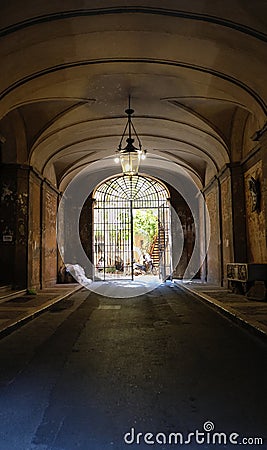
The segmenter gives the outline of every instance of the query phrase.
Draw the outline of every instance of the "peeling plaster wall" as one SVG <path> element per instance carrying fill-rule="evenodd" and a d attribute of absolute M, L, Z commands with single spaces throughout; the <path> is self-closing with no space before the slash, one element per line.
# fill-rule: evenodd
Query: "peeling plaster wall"
<path fill-rule="evenodd" d="M 1 174 L 0 193 L 1 198 L 0 231 L 0 261 L 1 269 L 0 282 L 6 284 L 11 284 L 16 288 L 25 288 L 27 284 L 27 250 L 28 228 L 28 168 L 14 164 L 2 166 Z"/>
<path fill-rule="evenodd" d="M 248 187 L 249 185 L 249 179 L 252 177 L 256 179 L 259 179 L 261 187 L 263 187 L 263 164 L 260 160 L 244 173 L 245 190 L 246 210 L 247 236 L 248 258 L 248 262 L 255 263 L 267 263 L 266 246 L 265 212 L 265 208 L 262 195 L 260 211 L 252 211 L 252 198 Z"/>
<path fill-rule="evenodd" d="M 0 171 L 0 264 L 1 268 L 0 275 L 0 279 L 1 283 L 8 284 L 12 282 L 14 277 L 14 267 L 16 244 L 16 199 L 17 193 L 16 170 L 15 168 L 6 168 L 2 167 Z"/>
<path fill-rule="evenodd" d="M 41 181 L 34 173 L 30 173 L 29 199 L 30 197 L 29 212 L 29 230 L 28 253 L 28 286 L 34 288 L 40 288 L 40 274 L 41 266 L 40 268 L 41 252 Z"/>
<path fill-rule="evenodd" d="M 29 193 L 28 191 L 29 187 L 29 171 L 28 167 L 18 167 L 17 174 L 17 178 L 16 221 L 16 245 L 15 268 L 15 275 L 14 275 L 17 287 L 27 287 L 27 254 L 28 232 L 28 215 Z"/>
<path fill-rule="evenodd" d="M 43 186 L 42 211 L 43 220 L 42 223 L 43 232 L 42 241 L 42 287 L 51 286 L 57 282 L 57 251 L 56 228 L 57 204 L 57 195 L 49 186 L 44 184 Z"/>

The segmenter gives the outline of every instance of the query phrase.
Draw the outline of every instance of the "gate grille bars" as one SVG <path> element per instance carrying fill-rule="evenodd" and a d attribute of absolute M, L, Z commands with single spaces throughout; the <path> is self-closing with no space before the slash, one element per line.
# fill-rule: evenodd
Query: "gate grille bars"
<path fill-rule="evenodd" d="M 114 279 L 133 279 L 141 274 L 152 273 L 145 264 L 145 258 L 153 260 L 149 267 L 154 269 L 153 274 L 165 279 L 166 275 L 171 273 L 171 241 L 169 193 L 166 187 L 159 181 L 151 177 L 140 175 L 120 175 L 106 180 L 97 187 L 93 193 L 94 203 L 94 227 L 93 240 L 95 275 L 95 279 L 107 280 Z M 154 246 L 157 239 L 158 245 Z"/>

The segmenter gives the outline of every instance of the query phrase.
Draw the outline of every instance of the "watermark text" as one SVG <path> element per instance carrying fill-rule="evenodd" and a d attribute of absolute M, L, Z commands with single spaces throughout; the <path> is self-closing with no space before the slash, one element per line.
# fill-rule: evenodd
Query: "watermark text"
<path fill-rule="evenodd" d="M 239 433 L 235 432 L 227 433 L 219 431 L 220 432 L 215 431 L 215 426 L 213 422 L 208 421 L 203 424 L 203 428 L 201 430 L 197 429 L 188 433 L 179 432 L 181 431 L 168 433 L 160 432 L 155 433 L 149 432 L 137 432 L 134 427 L 124 434 L 124 442 L 128 445 L 135 444 L 140 445 L 144 444 L 149 445 L 155 445 L 159 444 L 166 445 L 187 445 L 191 444 L 204 445 L 234 445 L 259 446 L 264 444 L 262 437 L 242 437 Z"/>

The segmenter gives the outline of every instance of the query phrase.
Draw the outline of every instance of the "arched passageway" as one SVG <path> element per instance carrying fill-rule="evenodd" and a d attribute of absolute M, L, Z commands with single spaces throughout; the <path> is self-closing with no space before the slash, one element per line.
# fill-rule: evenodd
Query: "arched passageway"
<path fill-rule="evenodd" d="M 38 2 L 27 0 L 27 8 L 22 8 L 18 0 L 2 1 L 0 27 L 2 76 L 0 82 L 0 191 L 1 205 L 0 228 L 0 282 L 22 287 L 41 287 L 56 284 L 61 261 L 57 251 L 56 228 L 57 207 L 63 194 L 77 174 L 88 166 L 93 172 L 96 163 L 113 157 L 119 143 L 125 120 L 124 111 L 129 94 L 135 110 L 134 121 L 149 161 L 157 159 L 158 165 L 149 175 L 160 178 L 163 157 L 174 165 L 177 180 L 182 167 L 204 196 L 210 216 L 211 239 L 207 255 L 205 275 L 209 282 L 227 286 L 227 263 L 263 264 L 267 262 L 266 236 L 267 232 L 267 190 L 266 137 L 267 87 L 264 77 L 267 69 L 266 56 L 267 28 L 263 18 L 267 16 L 266 2 L 255 0 L 252 7 L 250 2 L 225 0 L 222 6 L 218 2 L 182 1 L 177 4 L 171 0 L 164 1 L 136 0 L 126 5 L 116 0 L 91 3 L 80 0 Z M 103 174 L 102 180 L 119 174 L 110 163 L 110 172 Z M 257 186 L 257 208 L 254 208 L 252 186 Z"/>

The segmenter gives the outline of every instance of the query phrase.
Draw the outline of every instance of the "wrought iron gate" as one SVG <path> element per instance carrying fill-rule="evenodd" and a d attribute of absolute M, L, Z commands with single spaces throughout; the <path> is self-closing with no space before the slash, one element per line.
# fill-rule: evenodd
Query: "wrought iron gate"
<path fill-rule="evenodd" d="M 152 276 L 166 279 L 172 272 L 171 253 L 171 240 L 169 196 L 167 188 L 159 181 L 151 177 L 136 175 L 131 176 L 125 175 L 119 175 L 105 181 L 95 189 L 93 196 L 94 202 L 94 228 L 93 239 L 95 275 L 96 279 L 106 280 L 122 278 L 132 280 L 141 275 Z"/>

